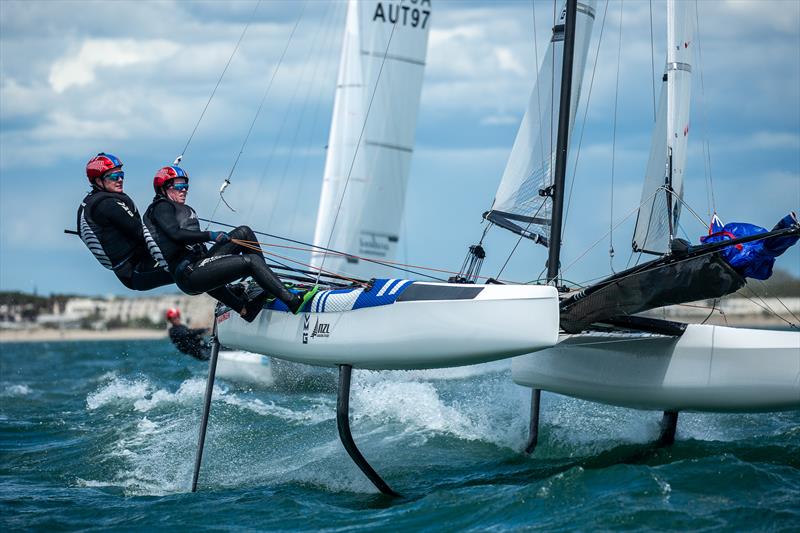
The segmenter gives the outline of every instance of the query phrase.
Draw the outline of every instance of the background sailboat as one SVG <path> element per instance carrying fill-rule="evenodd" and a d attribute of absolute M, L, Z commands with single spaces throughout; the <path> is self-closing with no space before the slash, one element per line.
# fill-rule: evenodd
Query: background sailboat
<path fill-rule="evenodd" d="M 606 322 L 599 333 L 563 336 L 556 347 L 513 359 L 511 376 L 518 384 L 600 402 L 642 409 L 665 410 L 667 424 L 662 440 L 673 439 L 678 411 L 756 411 L 800 408 L 800 333 L 671 323 L 628 315 L 656 306 L 726 295 L 742 286 L 745 279 L 716 254 L 709 253 L 720 248 L 689 248 L 676 237 L 682 203 L 684 168 L 686 160 L 694 30 L 694 5 L 689 2 L 669 0 L 667 60 L 636 227 L 632 244 L 634 250 L 663 256 L 659 259 L 620 273 L 594 286 L 565 297 L 561 303 L 561 327 L 575 334 L 597 322 Z M 532 409 L 532 449 L 538 420 L 538 398 L 535 394 Z M 776 230 L 770 234 L 797 235 L 798 227 Z"/>
<path fill-rule="evenodd" d="M 251 324 L 228 312 L 218 318 L 219 339 L 228 346 L 304 363 L 329 366 L 346 364 L 369 369 L 420 369 L 473 364 L 503 358 L 552 345 L 557 337 L 556 295 L 551 286 L 479 286 L 468 288 L 456 284 L 415 282 L 405 279 L 379 277 L 390 268 L 379 261 L 393 259 L 398 239 L 416 121 L 430 18 L 430 2 L 419 1 L 405 20 L 398 17 L 399 8 L 393 5 L 389 12 L 385 3 L 350 1 L 317 224 L 312 266 L 322 274 L 333 274 L 339 285 L 318 293 L 299 317 L 289 314 L 281 302 L 274 302 Z M 526 316 L 539 316 L 538 328 L 525 328 Z M 473 326 L 479 320 L 483 325 L 480 331 Z"/>

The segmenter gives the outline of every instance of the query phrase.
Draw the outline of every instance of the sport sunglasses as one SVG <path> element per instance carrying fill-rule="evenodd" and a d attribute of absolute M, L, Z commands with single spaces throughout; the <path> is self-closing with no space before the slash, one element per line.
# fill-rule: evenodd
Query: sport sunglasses
<path fill-rule="evenodd" d="M 110 173 L 103 176 L 103 179 L 107 179 L 113 181 L 125 180 L 124 179 L 124 171 L 115 171 L 117 172 Z"/>

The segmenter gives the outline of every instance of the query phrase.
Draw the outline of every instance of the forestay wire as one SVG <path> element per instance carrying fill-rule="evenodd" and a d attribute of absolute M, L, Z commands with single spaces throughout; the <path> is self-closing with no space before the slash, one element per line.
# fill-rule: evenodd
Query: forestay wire
<path fill-rule="evenodd" d="M 307 4 L 307 0 L 303 2 L 300 14 L 299 14 L 280 57 L 273 71 L 267 86 L 262 96 L 261 100 L 252 120 L 242 144 L 228 175 L 223 182 L 220 188 L 219 195 L 220 197 L 212 213 L 213 219 L 220 204 L 223 203 L 232 211 L 236 211 L 224 200 L 224 192 L 231 182 L 231 178 L 242 155 L 265 102 L 273 83 L 277 73 L 285 57 L 287 51 L 292 41 L 293 37 L 305 11 Z"/>
<path fill-rule="evenodd" d="M 240 45 L 261 2 L 261 0 L 258 0 L 237 42 L 235 47 L 227 61 L 225 66 L 217 81 L 215 86 L 210 95 L 183 149 L 175 160 L 174 165 L 180 164 L 210 104 L 220 84 L 230 65 L 233 58 L 238 50 Z"/>

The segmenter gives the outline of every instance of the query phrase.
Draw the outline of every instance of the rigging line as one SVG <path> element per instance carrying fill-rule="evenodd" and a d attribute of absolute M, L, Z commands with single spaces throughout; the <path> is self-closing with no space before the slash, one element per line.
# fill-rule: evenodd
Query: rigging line
<path fill-rule="evenodd" d="M 299 118 L 296 123 L 293 137 L 290 146 L 288 154 L 286 156 L 277 192 L 276 200 L 272 206 L 267 223 L 267 227 L 271 229 L 273 219 L 281 204 L 279 200 L 283 197 L 283 192 L 286 182 L 287 172 L 292 159 L 303 121 L 305 119 L 308 108 L 308 102 L 317 77 L 319 66 L 322 61 L 322 54 L 317 54 L 317 60 L 315 61 L 311 70 L 311 78 L 307 83 L 307 88 L 302 102 L 300 106 L 301 110 Z M 312 41 L 311 50 L 316 50 L 320 37 L 324 37 L 321 26 L 316 33 Z M 294 97 L 299 94 L 299 90 L 293 92 L 292 99 L 292 104 L 294 101 Z M 300 80 L 301 84 L 306 72 L 302 72 Z M 253 202 L 257 199 L 254 195 Z"/>
<path fill-rule="evenodd" d="M 328 251 L 336 254 L 351 255 L 353 254 L 346 254 L 342 252 L 290 238 L 264 232 L 253 230 L 254 234 L 265 236 L 310 247 L 317 250 L 324 251 Z M 428 274 L 407 269 L 374 259 L 359 257 L 359 259 L 368 262 L 389 267 L 412 274 L 426 277 L 436 281 L 447 281 Z M 209 224 L 215 224 L 223 227 L 236 228 L 234 225 L 204 218 L 198 219 Z M 440 272 L 451 273 L 453 272 L 443 270 Z M 313 267 L 313 270 L 317 271 L 318 267 Z M 417 268 L 412 265 L 410 266 Z"/>
<path fill-rule="evenodd" d="M 298 209 L 299 203 L 301 197 L 307 181 L 306 174 L 311 156 L 307 155 L 303 160 L 303 165 L 300 174 L 298 192 L 295 196 L 292 212 L 293 213 L 288 234 L 294 234 L 295 226 L 300 216 Z M 317 130 L 319 114 L 324 99 L 323 94 L 332 87 L 335 94 L 335 83 L 328 87 L 327 84 L 321 83 L 319 91 L 316 98 L 316 102 L 312 116 L 308 139 L 306 143 L 307 146 L 313 146 L 313 142 L 314 134 Z M 337 27 L 338 13 L 335 13 L 340 3 L 334 3 L 334 13 L 329 17 L 331 21 L 330 30 Z M 337 35 L 335 31 L 329 31 L 327 38 L 323 39 L 323 45 L 327 49 L 333 49 L 336 47 L 326 45 L 331 40 L 331 36 Z M 323 74 L 323 79 L 336 79 L 335 73 L 330 74 L 330 66 L 328 74 Z M 336 63 L 331 60 L 330 64 L 336 69 Z M 323 148 L 322 154 L 324 157 L 325 151 Z M 316 155 L 316 151 L 311 152 Z"/>
<path fill-rule="evenodd" d="M 237 42 L 233 51 L 228 59 L 226 64 L 214 87 L 210 96 L 204 107 L 198 120 L 188 139 L 175 164 L 179 164 L 186 152 L 215 94 L 220 84 L 248 29 L 262 0 L 258 0 Z"/>
<path fill-rule="evenodd" d="M 614 193 L 615 175 L 615 157 L 618 109 L 619 82 L 622 34 L 622 21 L 624 1 L 620 0 L 620 7 L 619 32 L 617 65 L 615 87 L 614 114 L 612 140 L 611 175 L 610 206 L 609 231 L 609 263 L 611 271 L 615 273 L 613 262 L 614 255 L 613 234 Z"/>
<path fill-rule="evenodd" d="M 536 92 L 538 123 L 541 127 L 542 123 L 541 96 L 539 86 L 538 71 L 539 67 L 538 54 L 538 42 L 535 9 L 535 1 L 531 0 L 532 16 L 533 20 L 534 46 L 534 60 L 535 58 L 534 71 L 536 74 L 536 79 L 534 86 Z M 544 154 L 544 140 L 540 134 L 539 139 L 541 153 Z"/>
<path fill-rule="evenodd" d="M 239 152 L 224 183 L 229 184 L 232 176 L 241 157 L 258 118 L 262 109 L 267 96 L 271 88 L 276 75 L 281 65 L 306 8 L 308 0 L 304 0 L 300 13 L 294 25 L 284 48 L 278 62 L 273 70 L 272 75 L 262 97 L 258 107 L 250 125 Z M 223 196 L 225 185 L 220 190 L 220 200 L 224 202 Z M 213 218 L 219 205 L 219 201 L 211 216 Z M 225 202 L 229 208 L 231 207 Z"/>
<path fill-rule="evenodd" d="M 792 312 L 789 308 L 783 301 L 779 296 L 772 297 L 775 298 L 787 312 L 790 315 L 796 320 L 799 325 L 800 323 L 800 318 Z M 766 295 L 767 290 L 766 285 L 763 280 L 759 280 L 760 283 Z"/>
<path fill-rule="evenodd" d="M 633 259 L 633 257 L 635 254 L 635 253 L 632 249 L 627 260 L 625 269 L 628 269 L 630 266 Z"/>
<path fill-rule="evenodd" d="M 708 140 L 707 121 L 707 108 L 705 104 L 704 75 L 700 30 L 698 3 L 695 0 L 695 24 L 699 66 L 701 87 L 700 104 L 702 111 L 703 153 L 707 184 L 707 201 L 710 201 L 709 213 L 709 217 L 716 212 L 716 206 L 712 172 L 711 165 L 710 144 Z"/>
<path fill-rule="evenodd" d="M 711 309 L 709 313 L 706 317 L 700 324 L 703 325 L 707 323 L 707 322 L 712 316 L 716 310 L 716 308 L 720 300 L 716 298 L 712 301 L 714 302 Z"/>
<path fill-rule="evenodd" d="M 707 228 L 708 226 L 706 222 L 700 217 L 684 199 L 674 193 L 674 191 L 668 191 L 670 193 L 673 200 L 677 200 L 683 208 L 684 207 L 696 218 L 703 228 Z M 658 187 L 658 191 L 667 191 L 667 188 L 664 186 Z"/>
<path fill-rule="evenodd" d="M 656 83 L 655 82 L 654 53 L 653 17 L 652 0 L 649 0 L 650 37 L 651 51 L 651 80 L 652 92 L 653 114 L 654 124 L 657 119 L 655 88 Z"/>
<path fill-rule="evenodd" d="M 764 293 L 763 297 L 759 295 L 755 292 L 755 290 L 746 285 L 745 286 L 749 290 L 761 300 L 765 305 L 769 306 L 763 298 L 764 297 L 770 297 L 768 294 L 766 284 L 763 280 L 758 280 L 762 289 Z M 800 320 L 785 304 L 779 297 L 771 297 L 778 301 L 784 308 L 790 316 L 800 324 Z M 777 315 L 777 312 L 776 312 L 770 308 L 773 313 Z"/>
<path fill-rule="evenodd" d="M 521 233 L 518 239 L 505 261 L 503 265 L 494 278 L 498 280 L 500 276 L 506 267 L 522 240 L 523 237 Z M 535 219 L 546 203 L 542 202 L 536 212 L 533 214 L 532 219 L 528 224 L 525 229 L 527 232 L 533 223 L 533 219 Z M 482 237 L 481 241 L 484 239 Z"/>
<path fill-rule="evenodd" d="M 375 260 L 361 256 L 357 256 L 334 250 L 329 250 L 329 254 L 341 256 L 351 257 L 369 262 L 375 263 L 392 268 L 397 268 L 401 270 L 399 267 L 408 267 L 455 275 L 459 274 L 459 272 L 436 268 L 410 264 L 406 264 L 394 261 L 383 261 Z M 322 248 L 311 245 L 311 248 L 302 248 L 263 242 L 255 241 L 249 241 L 236 239 L 237 242 L 246 243 L 251 246 L 259 245 L 263 247 L 281 248 L 291 250 L 311 252 L 316 251 L 312 248 Z M 501 280 L 495 277 L 499 281 L 506 283 L 514 283 L 513 281 L 507 280 Z M 477 276 L 481 279 L 489 279 L 492 277 L 486 276 Z M 316 266 L 311 268 L 316 270 Z M 413 271 L 405 270 L 413 273 Z"/>
<path fill-rule="evenodd" d="M 537 279 L 531 280 L 524 283 L 526 285 L 536 285 L 547 284 L 547 277 L 542 277 Z M 572 280 L 562 279 L 562 283 L 566 284 L 570 284 L 575 287 L 584 288 L 584 286 Z"/>
<path fill-rule="evenodd" d="M 595 55 L 591 78 L 585 106 L 577 148 L 570 180 L 569 190 L 566 201 L 566 205 L 564 217 L 564 227 L 562 233 L 562 240 L 566 241 L 566 233 L 569 226 L 567 223 L 571 204 L 572 195 L 574 191 L 574 183 L 576 178 L 578 162 L 580 158 L 582 143 L 588 117 L 588 110 L 590 105 L 595 75 L 598 63 L 599 53 L 602 43 L 607 12 L 609 4 L 609 0 L 607 0 L 605 5 L 603 17 Z"/>
<path fill-rule="evenodd" d="M 565 272 L 586 255 L 596 246 L 606 238 L 609 234 L 605 234 L 602 236 L 590 246 L 579 256 L 566 267 L 562 270 Z M 612 229 L 616 229 L 635 213 L 637 212 L 644 203 L 650 201 L 658 193 L 658 189 L 650 197 L 646 199 L 633 209 L 615 225 L 614 225 Z"/>
<path fill-rule="evenodd" d="M 263 185 L 279 146 L 282 135 L 288 122 L 289 115 L 297 95 L 297 91 L 292 91 L 288 105 L 282 106 L 283 110 L 279 126 L 271 143 L 271 148 L 261 171 L 254 194 L 252 195 L 246 218 L 249 221 L 252 217 L 255 206 L 260 196 Z M 270 214 L 274 213 L 278 206 L 279 196 L 273 194 L 269 201 L 270 205 L 269 210 Z M 308 60 L 306 57 L 300 77 L 301 79 L 305 76 Z M 314 38 L 315 43 L 320 32 L 317 32 Z M 333 23 L 328 26 L 333 28 Z M 267 226 L 271 227 L 271 221 Z M 316 56 L 319 59 L 321 55 Z M 312 45 L 312 52 L 314 48 Z"/>
<path fill-rule="evenodd" d="M 759 307 L 764 311 L 770 313 L 788 324 L 794 328 L 797 326 L 791 322 L 783 317 L 772 309 L 770 305 L 765 302 L 760 296 L 753 291 L 754 290 L 746 285 L 743 288 L 747 289 L 755 298 L 751 298 L 746 295 L 742 295 L 754 304 Z M 756 302 L 755 299 L 756 298 L 762 302 L 760 303 Z"/>
<path fill-rule="evenodd" d="M 391 43 L 397 25 L 392 25 L 392 29 L 388 38 L 386 47 L 376 79 L 375 85 L 372 92 L 361 129 L 347 176 L 336 212 L 334 219 L 331 225 L 331 230 L 326 244 L 326 248 L 329 246 L 333 236 L 340 212 L 343 201 L 346 194 L 356 159 L 366 127 L 369 118 L 369 114 L 378 88 L 383 70 Z M 323 257 L 319 267 L 321 271 L 327 257 L 327 250 L 323 253 Z"/>
<path fill-rule="evenodd" d="M 286 261 L 289 261 L 307 267 L 314 269 L 309 265 L 301 261 L 272 252 L 262 250 L 257 244 L 250 244 L 250 241 L 246 241 L 238 239 L 230 239 L 233 243 L 248 249 L 255 251 L 261 251 L 263 255 L 268 255 L 273 257 L 277 257 Z M 339 275 L 336 275 L 341 278 L 354 283 L 364 285 L 365 282 Z M 320 275 L 322 273 L 328 275 L 336 274 L 328 271 L 320 271 Z"/>

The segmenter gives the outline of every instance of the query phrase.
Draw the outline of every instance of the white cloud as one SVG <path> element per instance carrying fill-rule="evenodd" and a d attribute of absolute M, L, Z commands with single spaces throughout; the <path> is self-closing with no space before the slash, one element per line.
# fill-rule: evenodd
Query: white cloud
<path fill-rule="evenodd" d="M 497 113 L 488 115 L 482 118 L 480 122 L 483 125 L 519 125 L 521 121 L 521 115 L 517 115 L 508 113 Z"/>
<path fill-rule="evenodd" d="M 95 79 L 97 71 L 105 67 L 117 68 L 141 63 L 158 62 L 176 54 L 180 47 L 175 43 L 165 40 L 138 41 L 131 39 L 116 40 L 108 39 L 87 39 L 82 45 L 77 54 L 65 57 L 55 62 L 50 71 L 49 81 L 55 92 L 60 93 L 73 86 L 84 86 L 92 83 Z"/>
<path fill-rule="evenodd" d="M 526 70 L 515 57 L 513 51 L 507 47 L 498 47 L 494 49 L 494 54 L 500 69 L 523 77 L 526 73 Z"/>

